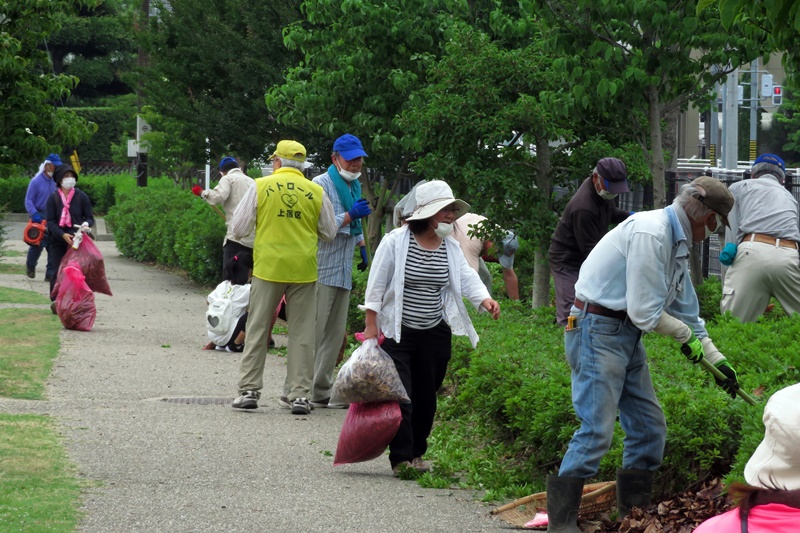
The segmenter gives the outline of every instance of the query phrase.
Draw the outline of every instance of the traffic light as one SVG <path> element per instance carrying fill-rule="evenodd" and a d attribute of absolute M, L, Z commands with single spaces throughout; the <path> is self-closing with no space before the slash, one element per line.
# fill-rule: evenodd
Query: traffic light
<path fill-rule="evenodd" d="M 769 74 L 763 74 L 761 77 L 761 98 L 768 98 L 773 95 L 773 75 Z"/>
<path fill-rule="evenodd" d="M 776 106 L 780 106 L 782 102 L 782 87 L 779 85 L 774 85 L 772 95 L 772 103 Z"/>

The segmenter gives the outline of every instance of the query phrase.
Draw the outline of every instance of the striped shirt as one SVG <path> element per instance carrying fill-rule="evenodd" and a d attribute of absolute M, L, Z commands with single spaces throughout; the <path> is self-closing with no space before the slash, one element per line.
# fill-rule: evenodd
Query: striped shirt
<path fill-rule="evenodd" d="M 334 239 L 329 241 L 319 239 L 317 256 L 318 266 L 318 283 L 329 286 L 350 290 L 352 285 L 352 266 L 355 246 L 364 240 L 363 234 L 350 236 L 350 224 L 342 226 L 346 212 L 333 181 L 327 172 L 316 177 L 312 181 L 321 186 L 331 201 L 339 229 Z"/>
<path fill-rule="evenodd" d="M 449 274 L 446 249 L 443 241 L 437 250 L 428 250 L 421 247 L 417 242 L 412 232 L 408 232 L 410 239 L 405 271 L 402 314 L 402 325 L 416 329 L 429 329 L 437 325 L 443 317 L 443 293 L 449 282 Z"/>

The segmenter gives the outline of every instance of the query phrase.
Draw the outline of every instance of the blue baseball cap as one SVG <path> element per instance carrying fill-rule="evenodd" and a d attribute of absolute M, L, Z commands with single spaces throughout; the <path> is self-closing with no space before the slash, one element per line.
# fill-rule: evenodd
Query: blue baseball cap
<path fill-rule="evenodd" d="M 237 167 L 239 166 L 237 161 L 232 157 L 228 156 L 221 158 L 218 168 L 221 170 L 221 169 L 225 166 L 231 163 L 232 163 Z"/>
<path fill-rule="evenodd" d="M 772 154 L 763 154 L 754 160 L 753 167 L 761 163 L 765 163 L 774 165 L 779 166 L 785 173 L 785 163 L 781 158 L 776 155 Z"/>
<path fill-rule="evenodd" d="M 361 141 L 355 136 L 351 134 L 345 134 L 335 140 L 333 147 L 333 151 L 339 153 L 345 160 L 349 161 L 357 158 L 358 157 L 368 157 L 366 152 L 363 149 Z"/>
<path fill-rule="evenodd" d="M 46 158 L 45 161 L 48 162 L 52 163 L 55 167 L 62 165 L 62 162 L 59 155 L 54 153 L 50 153 Z"/>

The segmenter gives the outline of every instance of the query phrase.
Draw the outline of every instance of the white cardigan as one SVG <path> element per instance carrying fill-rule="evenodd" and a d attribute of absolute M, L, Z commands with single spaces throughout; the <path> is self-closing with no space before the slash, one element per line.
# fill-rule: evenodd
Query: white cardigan
<path fill-rule="evenodd" d="M 402 226 L 385 235 L 374 255 L 365 295 L 365 303 L 358 307 L 363 310 L 372 310 L 377 313 L 378 327 L 386 337 L 400 341 L 406 260 L 409 246 L 409 226 Z M 457 241 L 452 237 L 446 237 L 444 241 L 447 254 L 449 281 L 444 293 L 444 319 L 455 335 L 468 335 L 473 347 L 477 345 L 479 338 L 473 326 L 463 300 L 465 296 L 478 310 L 482 301 L 491 297 L 476 271 L 470 268 Z"/>

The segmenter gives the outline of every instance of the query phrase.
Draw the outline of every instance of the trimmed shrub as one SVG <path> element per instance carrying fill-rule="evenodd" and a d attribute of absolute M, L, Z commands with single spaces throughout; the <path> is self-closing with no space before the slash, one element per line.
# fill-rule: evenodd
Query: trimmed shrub
<path fill-rule="evenodd" d="M 546 474 L 556 472 L 574 431 L 580 426 L 571 404 L 570 368 L 565 359 L 562 329 L 552 324 L 553 308 L 534 310 L 509 302 L 504 306 L 501 322 L 494 322 L 484 314 L 475 314 L 474 322 L 482 338 L 478 349 L 473 351 L 465 340 L 457 337 L 446 385 L 447 394 L 440 400 L 439 423 L 432 438 L 431 452 L 445 477 L 461 473 L 469 486 L 487 488 L 487 498 L 516 497 L 543 490 Z M 673 340 L 651 333 L 644 340 L 655 390 L 668 422 L 666 451 L 663 464 L 656 478 L 656 496 L 667 496 L 713 477 L 726 475 L 741 480 L 744 465 L 763 435 L 762 416 L 764 399 L 777 390 L 800 380 L 794 339 L 800 335 L 800 317 L 777 317 L 745 325 L 726 315 L 708 327 L 711 337 L 737 370 L 743 389 L 763 399 L 755 407 L 726 395 L 702 368 L 688 363 Z M 597 480 L 612 480 L 622 463 L 622 433 L 618 426 L 612 446 L 600 465 Z"/>
<path fill-rule="evenodd" d="M 222 265 L 222 245 L 225 234 L 225 223 L 209 206 L 186 191 L 177 188 L 157 189 L 148 188 L 135 188 L 120 194 L 117 204 L 111 209 L 106 219 L 113 229 L 118 250 L 125 256 L 140 261 L 156 263 L 185 270 L 190 278 L 202 284 L 216 284 L 221 279 Z"/>
<path fill-rule="evenodd" d="M 8 178 L 0 179 L 0 200 L 7 213 L 25 213 L 26 211 L 24 203 L 30 178 L 24 177 L 10 177 Z"/>

